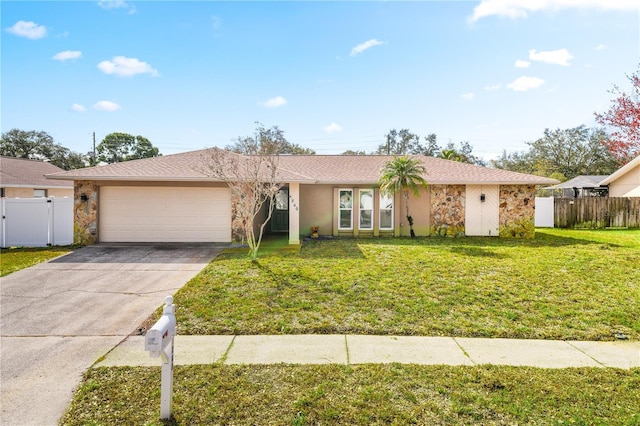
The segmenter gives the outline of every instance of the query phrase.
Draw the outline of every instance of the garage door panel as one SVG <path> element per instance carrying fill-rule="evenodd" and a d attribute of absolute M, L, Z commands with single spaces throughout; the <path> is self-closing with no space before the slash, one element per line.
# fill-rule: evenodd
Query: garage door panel
<path fill-rule="evenodd" d="M 107 186 L 100 189 L 100 240 L 104 242 L 231 242 L 231 214 L 230 191 L 226 188 L 134 187 L 113 187 Z"/>

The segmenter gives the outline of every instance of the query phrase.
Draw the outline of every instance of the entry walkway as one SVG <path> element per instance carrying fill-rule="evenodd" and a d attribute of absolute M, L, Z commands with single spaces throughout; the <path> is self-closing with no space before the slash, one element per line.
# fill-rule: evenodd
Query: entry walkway
<path fill-rule="evenodd" d="M 640 367 L 640 342 L 619 341 L 611 342 L 470 338 L 399 336 L 337 335 L 181 336 L 175 338 L 174 361 L 176 365 L 221 363 L 228 364 L 325 364 L 329 363 L 350 364 L 381 363 L 404 363 L 428 365 L 477 365 L 484 364 L 539 367 L 545 368 L 590 367 L 609 367 L 626 369 Z M 160 358 L 151 358 L 144 348 L 144 336 L 130 336 L 111 351 L 93 367 L 112 366 L 160 366 Z"/>

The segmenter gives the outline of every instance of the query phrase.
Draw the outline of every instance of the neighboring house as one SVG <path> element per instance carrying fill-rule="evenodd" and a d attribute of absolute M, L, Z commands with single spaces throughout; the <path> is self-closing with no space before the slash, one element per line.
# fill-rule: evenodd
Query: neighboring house
<path fill-rule="evenodd" d="M 0 196 L 8 198 L 29 198 L 52 197 L 73 197 L 73 185 L 71 182 L 51 180 L 46 178 L 45 175 L 63 171 L 63 169 L 47 162 L 12 157 L 0 156 Z"/>
<path fill-rule="evenodd" d="M 640 155 L 600 182 L 600 186 L 609 186 L 609 197 L 640 197 Z"/>
<path fill-rule="evenodd" d="M 608 176 L 604 175 L 581 175 L 568 180 L 559 184 L 545 187 L 539 190 L 539 194 L 542 196 L 550 196 L 558 198 L 573 198 L 599 196 L 608 196 L 608 188 L 605 186 L 600 186 L 600 182 Z"/>
<path fill-rule="evenodd" d="M 232 203 L 230 191 L 225 183 L 207 176 L 207 159 L 212 150 L 201 150 L 57 173 L 47 177 L 58 180 L 74 180 L 75 189 L 76 243 L 111 242 L 232 242 Z M 305 156 L 283 155 L 279 157 L 278 178 L 283 184 L 269 229 L 273 232 L 288 232 L 290 244 L 298 244 L 301 237 L 311 233 L 310 228 L 318 226 L 320 235 L 365 237 L 410 235 L 401 194 L 390 197 L 380 194 L 377 182 L 383 165 L 394 156 L 329 156 L 317 155 Z M 429 186 L 418 198 L 410 197 L 410 208 L 416 235 L 473 235 L 534 237 L 534 203 L 537 186 L 555 184 L 558 180 L 429 157 L 417 156 L 427 169 Z"/>

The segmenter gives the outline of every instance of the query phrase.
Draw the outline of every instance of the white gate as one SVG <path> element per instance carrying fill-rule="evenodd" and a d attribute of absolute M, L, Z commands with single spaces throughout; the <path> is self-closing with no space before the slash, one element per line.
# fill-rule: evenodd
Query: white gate
<path fill-rule="evenodd" d="M 1 198 L 1 204 L 2 222 L 0 228 L 0 240 L 2 248 L 15 246 L 38 247 L 52 245 L 69 245 L 73 243 L 73 199 L 67 197 L 61 198 L 51 197 L 49 198 Z"/>
<path fill-rule="evenodd" d="M 554 227 L 554 197 L 535 197 L 535 227 Z"/>

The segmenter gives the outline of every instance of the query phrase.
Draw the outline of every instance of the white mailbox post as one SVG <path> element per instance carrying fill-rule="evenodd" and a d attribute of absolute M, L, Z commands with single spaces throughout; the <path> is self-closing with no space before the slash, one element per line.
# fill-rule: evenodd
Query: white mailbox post
<path fill-rule="evenodd" d="M 162 361 L 161 386 L 161 419 L 167 419 L 171 418 L 172 406 L 173 376 L 173 362 L 174 340 L 176 332 L 175 307 L 172 296 L 165 297 L 165 304 L 162 317 L 156 322 L 152 328 L 147 331 L 145 341 L 145 350 L 149 352 L 151 357 L 160 357 Z"/>

